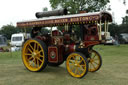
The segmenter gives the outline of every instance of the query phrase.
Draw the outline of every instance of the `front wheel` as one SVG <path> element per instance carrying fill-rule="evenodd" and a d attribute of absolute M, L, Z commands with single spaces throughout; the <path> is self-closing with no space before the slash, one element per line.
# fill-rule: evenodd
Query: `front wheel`
<path fill-rule="evenodd" d="M 99 70 L 102 64 L 102 59 L 100 55 L 97 51 L 93 50 L 92 50 L 88 59 L 89 61 L 89 71 L 91 72 L 95 72 Z"/>
<path fill-rule="evenodd" d="M 88 62 L 86 58 L 83 54 L 78 52 L 73 52 L 75 53 L 71 53 L 67 58 L 66 62 L 66 66 L 67 70 L 71 76 L 75 77 L 80 78 L 84 77 L 87 73 L 88 71 Z"/>
<path fill-rule="evenodd" d="M 27 40 L 24 44 L 22 51 L 22 59 L 25 66 L 28 70 L 33 71 L 35 72 L 40 71 L 46 67 L 47 63 L 47 48 L 45 44 L 45 42 L 44 44 L 41 40 L 35 39 L 29 39 L 31 40 Z"/>

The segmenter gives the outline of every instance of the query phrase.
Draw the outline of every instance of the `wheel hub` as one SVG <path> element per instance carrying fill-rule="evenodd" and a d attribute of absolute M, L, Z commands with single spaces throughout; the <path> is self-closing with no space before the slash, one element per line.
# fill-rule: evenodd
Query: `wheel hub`
<path fill-rule="evenodd" d="M 79 67 L 79 66 L 76 62 L 74 65 L 75 67 Z"/>
<path fill-rule="evenodd" d="M 37 55 L 36 52 L 33 52 L 32 55 L 32 57 L 35 57 Z"/>
<path fill-rule="evenodd" d="M 94 62 L 94 59 L 90 59 L 90 62 Z"/>

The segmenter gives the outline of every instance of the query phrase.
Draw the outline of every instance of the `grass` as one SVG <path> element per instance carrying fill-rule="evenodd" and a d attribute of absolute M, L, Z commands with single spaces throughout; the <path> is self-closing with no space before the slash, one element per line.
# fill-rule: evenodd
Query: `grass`
<path fill-rule="evenodd" d="M 31 72 L 26 69 L 23 64 L 21 58 L 21 52 L 15 52 L 9 53 L 11 52 L 6 52 L 0 53 L 0 85 L 127 85 L 128 81 L 128 45 L 114 46 L 106 46 L 100 45 L 102 46 L 95 46 L 94 49 L 98 51 L 101 55 L 102 56 L 103 64 L 100 70 L 94 73 L 87 72 L 89 73 L 84 77 L 81 79 L 71 77 L 66 70 L 66 68 L 65 63 L 58 67 L 51 67 L 47 66 L 42 72 Z"/>

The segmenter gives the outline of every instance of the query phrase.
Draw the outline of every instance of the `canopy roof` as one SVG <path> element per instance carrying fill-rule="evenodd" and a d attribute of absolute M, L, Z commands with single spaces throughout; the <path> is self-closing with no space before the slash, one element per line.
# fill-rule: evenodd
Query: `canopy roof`
<path fill-rule="evenodd" d="M 95 23 L 100 22 L 101 19 L 101 22 L 105 22 L 105 20 L 108 22 L 112 22 L 112 17 L 110 13 L 104 11 L 102 12 L 87 13 L 75 14 L 70 15 L 58 16 L 54 16 L 42 18 L 32 20 L 17 22 L 17 27 L 24 28 L 34 27 L 38 27 L 42 26 L 40 27 L 45 27 L 58 26 L 68 24 L 84 24 Z"/>

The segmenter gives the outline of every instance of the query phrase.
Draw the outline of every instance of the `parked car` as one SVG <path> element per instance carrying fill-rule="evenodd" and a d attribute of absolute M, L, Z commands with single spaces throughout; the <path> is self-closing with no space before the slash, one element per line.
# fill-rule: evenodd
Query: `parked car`
<path fill-rule="evenodd" d="M 116 41 L 111 35 L 109 39 L 108 38 L 105 44 L 114 45 Z"/>
<path fill-rule="evenodd" d="M 119 35 L 119 41 L 121 44 L 125 44 L 128 43 L 128 33 L 123 33 Z"/>
<path fill-rule="evenodd" d="M 5 36 L 1 35 L 0 36 L 0 47 L 7 46 L 7 38 Z"/>

